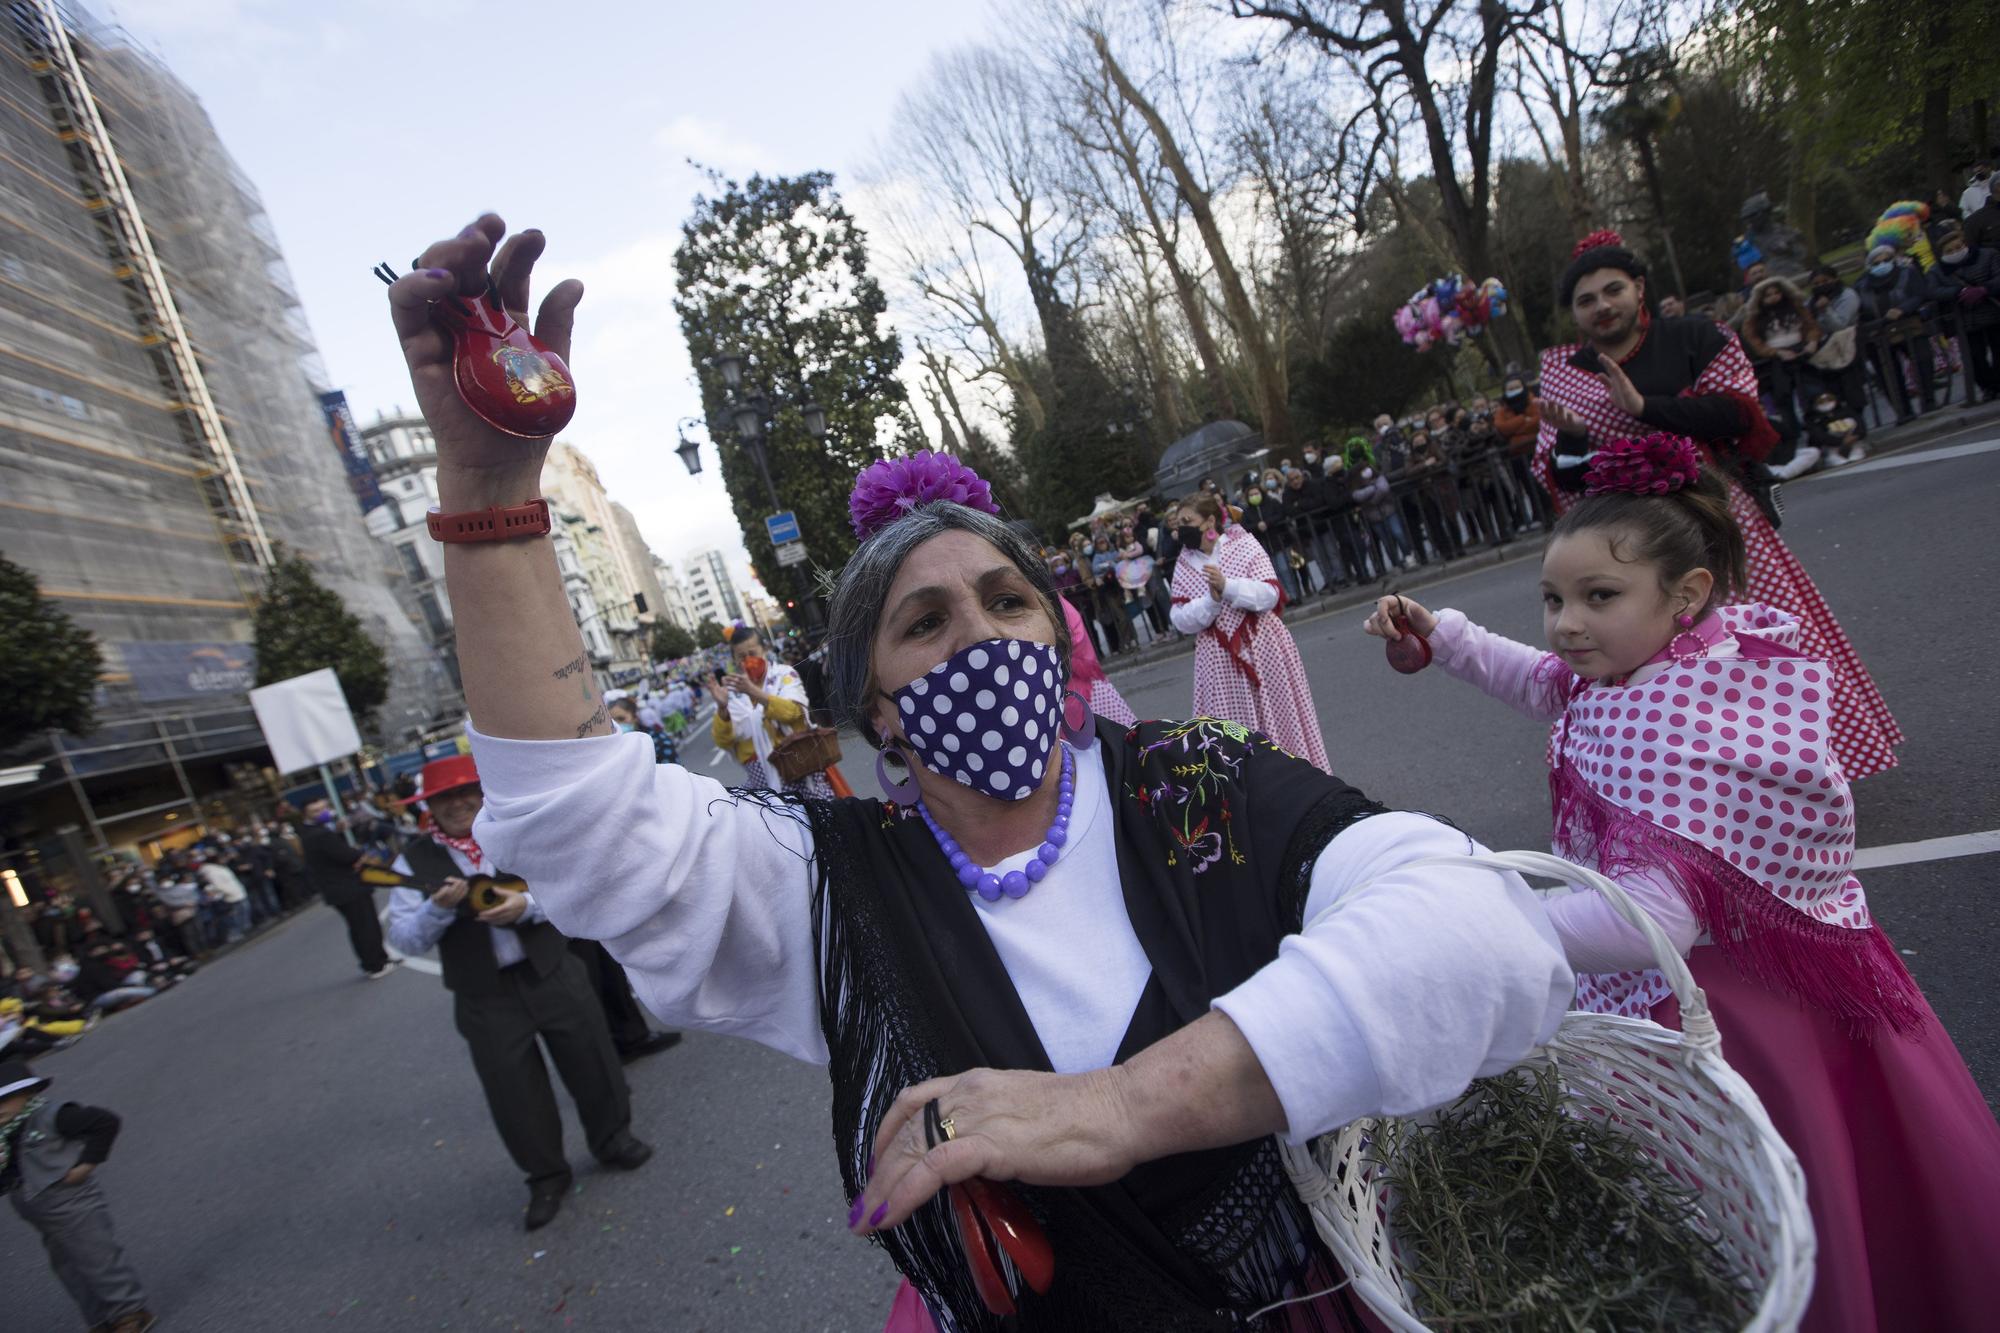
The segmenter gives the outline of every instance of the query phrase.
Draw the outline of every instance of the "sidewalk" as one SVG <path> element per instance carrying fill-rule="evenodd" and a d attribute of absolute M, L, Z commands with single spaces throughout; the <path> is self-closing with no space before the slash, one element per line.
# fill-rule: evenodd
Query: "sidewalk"
<path fill-rule="evenodd" d="M 1284 622 L 1293 629 L 1335 613 L 1370 606 L 1378 597 L 1393 593 L 1414 593 L 1426 587 L 1473 570 L 1508 564 L 1540 555 L 1543 548 L 1541 534 L 1529 533 L 1499 546 L 1406 571 L 1394 571 L 1380 580 L 1353 585 L 1329 595 L 1318 595 L 1287 610 Z M 1981 404 L 1947 406 L 1904 425 L 1878 430 L 1869 436 L 1870 461 L 1901 452 L 1960 431 L 1987 426 L 2000 428 L 2000 401 Z M 1108 676 L 1191 653 L 1195 639 L 1180 635 L 1103 661 Z M 1823 470 L 1784 484 L 1794 488 L 1837 473 Z"/>

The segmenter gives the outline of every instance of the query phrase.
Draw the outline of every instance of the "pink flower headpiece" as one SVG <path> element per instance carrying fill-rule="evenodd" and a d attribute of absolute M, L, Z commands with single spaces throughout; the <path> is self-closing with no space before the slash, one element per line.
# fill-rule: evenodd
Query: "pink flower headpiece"
<path fill-rule="evenodd" d="M 1614 441 L 1592 455 L 1585 472 L 1585 494 L 1626 493 L 1645 496 L 1671 494 L 1693 485 L 1699 477 L 1702 459 L 1692 439 L 1662 432 L 1640 438 Z"/>
<path fill-rule="evenodd" d="M 951 454 L 922 450 L 905 457 L 879 460 L 860 472 L 849 500 L 850 520 L 857 537 L 864 540 L 921 504 L 945 500 L 996 515 L 1001 511 L 993 501 L 989 484 Z"/>

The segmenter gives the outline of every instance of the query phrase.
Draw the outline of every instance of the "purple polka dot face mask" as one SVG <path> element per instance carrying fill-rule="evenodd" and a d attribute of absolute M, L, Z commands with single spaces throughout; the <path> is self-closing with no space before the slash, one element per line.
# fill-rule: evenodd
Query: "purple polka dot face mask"
<path fill-rule="evenodd" d="M 1055 645 L 1011 639 L 993 639 L 968 647 L 890 695 L 911 748 L 927 768 L 983 794 L 1005 800 L 1023 800 L 1041 785 L 1056 740 L 1066 682 Z"/>

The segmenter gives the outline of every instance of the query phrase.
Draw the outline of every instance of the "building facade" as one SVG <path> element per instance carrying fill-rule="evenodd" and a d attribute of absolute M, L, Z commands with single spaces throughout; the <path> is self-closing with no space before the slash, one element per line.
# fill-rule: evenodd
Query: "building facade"
<path fill-rule="evenodd" d="M 385 743 L 422 728 L 452 687 L 383 548 L 369 538 L 361 507 L 372 495 L 336 446 L 319 395 L 329 387 L 268 217 L 194 96 L 157 60 L 77 5 L 21 0 L 0 19 L 0 438 L 0 505 L 9 557 L 36 573 L 44 590 L 104 648 L 97 733 L 88 738 L 48 736 L 8 755 L 9 767 L 41 762 L 39 777 L 0 790 L 0 826 L 17 849 L 50 828 L 73 824 L 91 849 L 136 845 L 199 822 L 265 753 L 244 693 L 253 680 L 252 615 L 264 578 L 281 550 L 300 554 L 389 654 L 392 689 L 374 724 Z"/>
<path fill-rule="evenodd" d="M 745 609 L 725 564 L 723 553 L 717 549 L 711 548 L 695 552 L 684 563 L 684 579 L 692 611 L 698 624 L 708 620 L 726 628 L 731 622 L 746 620 Z"/>
<path fill-rule="evenodd" d="M 654 555 L 652 562 L 655 576 L 662 593 L 661 612 L 666 619 L 686 631 L 693 632 L 699 623 L 699 617 L 695 616 L 689 594 L 678 573 L 666 562 Z"/>

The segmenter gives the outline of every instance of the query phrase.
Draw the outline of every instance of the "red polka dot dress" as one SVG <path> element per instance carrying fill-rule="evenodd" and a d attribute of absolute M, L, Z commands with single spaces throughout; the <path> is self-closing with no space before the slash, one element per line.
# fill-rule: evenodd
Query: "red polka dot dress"
<path fill-rule="evenodd" d="M 1831 748 L 1850 782 L 1896 766 L 1895 748 L 1905 739 L 1867 669 L 1806 570 L 1758 508 L 1753 498 L 1732 478 L 1728 481 L 1730 510 L 1743 534 L 1747 557 L 1745 600 L 1790 612 L 1800 623 L 1802 650 L 1833 668 Z M 1541 357 L 1541 395 L 1578 414 L 1588 423 L 1592 444 L 1647 435 L 1661 429 L 1624 413 L 1597 376 L 1568 365 L 1574 345 L 1549 349 Z M 1755 404 L 1757 391 L 1754 372 L 1732 333 L 1720 350 L 1682 392 L 1686 395 L 1726 395 Z M 1556 428 L 1545 419 L 1538 440 L 1533 469 L 1552 497 L 1558 515 L 1574 505 L 1581 496 L 1555 485 Z M 1718 443 L 1726 451 L 1731 442 L 1698 440 L 1712 463 Z M 1643 393 L 1654 390 L 1628 362 L 1628 372 Z M 1643 342 L 1633 357 L 1649 349 Z"/>
<path fill-rule="evenodd" d="M 1185 549 L 1176 564 L 1171 590 L 1176 627 L 1197 635 L 1194 669 L 1193 715 L 1232 721 L 1262 733 L 1280 748 L 1328 772 L 1332 771 L 1297 644 L 1280 618 L 1284 597 L 1269 557 L 1257 539 L 1239 526 L 1225 529 L 1208 555 Z M 1205 571 L 1211 561 L 1220 565 L 1225 578 L 1268 585 L 1275 594 L 1274 605 L 1261 613 L 1213 599 Z M 1190 610 L 1213 611 L 1213 618 L 1202 626 L 1188 621 Z"/>

